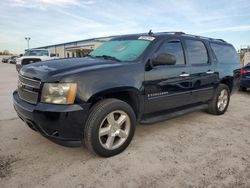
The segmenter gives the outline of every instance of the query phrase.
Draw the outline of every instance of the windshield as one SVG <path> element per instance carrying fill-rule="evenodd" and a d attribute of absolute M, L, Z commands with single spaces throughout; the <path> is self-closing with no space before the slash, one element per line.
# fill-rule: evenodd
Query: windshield
<path fill-rule="evenodd" d="M 24 56 L 49 56 L 49 54 L 47 50 L 29 50 L 25 52 Z"/>
<path fill-rule="evenodd" d="M 115 41 L 110 41 L 106 42 L 102 45 L 90 53 L 89 55 L 93 57 L 112 57 L 120 61 L 133 61 L 137 59 L 144 51 L 148 45 L 149 45 L 150 41 L 142 40 L 113 40 Z"/>

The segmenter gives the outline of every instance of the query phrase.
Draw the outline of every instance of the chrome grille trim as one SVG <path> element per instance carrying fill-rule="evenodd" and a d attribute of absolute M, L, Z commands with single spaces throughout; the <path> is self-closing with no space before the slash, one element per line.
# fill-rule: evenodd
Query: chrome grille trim
<path fill-rule="evenodd" d="M 25 85 L 33 88 L 40 89 L 41 83 L 40 81 L 32 79 L 25 77 L 24 77 L 21 75 L 19 75 L 19 81 Z"/>
<path fill-rule="evenodd" d="M 21 99 L 29 103 L 36 104 L 37 104 L 38 101 L 39 93 L 41 86 L 41 82 L 37 80 L 25 77 L 21 75 L 19 75 L 18 84 L 18 94 Z"/>

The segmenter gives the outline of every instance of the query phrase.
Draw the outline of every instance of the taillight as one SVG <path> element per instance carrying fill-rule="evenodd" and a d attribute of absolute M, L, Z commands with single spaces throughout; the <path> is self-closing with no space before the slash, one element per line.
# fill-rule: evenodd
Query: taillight
<path fill-rule="evenodd" d="M 247 70 L 241 69 L 240 74 L 247 74 L 249 72 Z"/>

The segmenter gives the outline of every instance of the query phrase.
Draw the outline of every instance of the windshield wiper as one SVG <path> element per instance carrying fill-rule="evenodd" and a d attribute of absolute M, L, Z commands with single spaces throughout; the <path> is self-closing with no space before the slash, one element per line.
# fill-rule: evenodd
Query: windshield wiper
<path fill-rule="evenodd" d="M 120 62 L 122 61 L 120 60 L 115 57 L 107 55 L 103 55 L 101 56 L 91 56 L 93 57 L 102 58 L 106 59 L 113 60 Z"/>

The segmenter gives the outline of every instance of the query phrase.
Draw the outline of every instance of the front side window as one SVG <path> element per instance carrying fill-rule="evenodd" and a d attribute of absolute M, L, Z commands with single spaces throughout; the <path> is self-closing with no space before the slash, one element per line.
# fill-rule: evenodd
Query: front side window
<path fill-rule="evenodd" d="M 190 65 L 191 64 L 193 65 L 198 64 L 207 64 L 208 62 L 208 55 L 207 50 L 203 42 L 196 40 L 186 40 L 187 54 L 188 60 Z"/>
<path fill-rule="evenodd" d="M 110 41 L 106 42 L 102 45 L 90 53 L 89 55 L 93 57 L 110 56 L 115 58 L 121 61 L 133 61 L 137 59 L 144 51 L 150 43 L 150 41 L 144 40 L 112 40 L 114 41 Z"/>
<path fill-rule="evenodd" d="M 239 63 L 239 58 L 235 50 L 232 46 L 228 45 L 212 43 L 210 45 L 219 63 Z"/>
<path fill-rule="evenodd" d="M 168 54 L 173 55 L 176 59 L 176 65 L 183 65 L 185 64 L 183 48 L 182 49 L 182 45 L 180 41 L 181 40 L 173 40 L 165 42 L 163 44 L 158 51 L 157 54 Z"/>
<path fill-rule="evenodd" d="M 24 56 L 49 56 L 49 54 L 47 50 L 29 50 L 25 52 Z"/>

